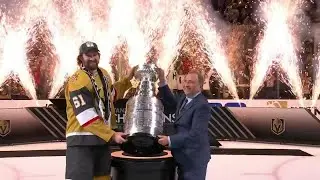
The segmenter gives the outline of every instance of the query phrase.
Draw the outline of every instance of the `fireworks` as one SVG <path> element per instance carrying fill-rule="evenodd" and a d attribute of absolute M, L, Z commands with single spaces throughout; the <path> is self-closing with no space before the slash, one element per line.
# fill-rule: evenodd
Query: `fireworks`
<path fill-rule="evenodd" d="M 315 84 L 313 87 L 313 93 L 312 97 L 313 101 L 312 105 L 313 107 L 316 103 L 316 99 L 317 101 L 320 93 L 320 63 L 318 63 L 318 67 L 319 66 L 317 70 L 317 74 Z M 316 58 L 317 62 L 320 62 L 320 52 Z"/>
<path fill-rule="evenodd" d="M 291 88 L 294 94 L 301 100 L 303 99 L 303 95 L 301 81 L 299 73 L 299 59 L 297 55 L 297 38 L 293 31 L 299 24 L 299 22 L 295 22 L 294 19 L 298 9 L 300 1 L 295 1 L 285 0 L 281 1 L 275 0 L 270 0 L 262 3 L 263 15 L 261 20 L 265 22 L 264 32 L 257 48 L 257 56 L 254 71 L 254 75 L 251 83 L 250 98 L 253 98 L 264 80 L 270 69 L 274 64 L 278 64 L 286 74 L 283 79 Z"/>
<path fill-rule="evenodd" d="M 99 46 L 101 53 L 100 67 L 106 68 L 109 72 L 122 71 L 115 75 L 115 79 L 119 79 L 118 75 L 125 75 L 132 66 L 138 65 L 150 60 L 154 61 L 168 73 L 172 65 L 184 62 L 205 72 L 215 69 L 220 79 L 229 90 L 230 94 L 237 100 L 238 96 L 234 75 L 230 67 L 231 63 L 240 64 L 243 59 L 237 58 L 236 54 L 225 53 L 227 48 L 218 27 L 221 23 L 208 4 L 201 0 L 93 0 L 31 0 L 19 2 L 19 10 L 0 12 L 0 83 L 4 83 L 7 77 L 11 72 L 20 78 L 23 86 L 33 98 L 37 99 L 36 92 L 37 84 L 30 73 L 34 73 L 30 68 L 30 62 L 40 58 L 44 59 L 42 63 L 49 64 L 53 70 L 48 79 L 48 97 L 53 98 L 62 88 L 66 80 L 77 68 L 76 60 L 79 45 L 85 41 L 95 41 Z M 261 87 L 271 67 L 278 63 L 285 73 L 283 79 L 291 88 L 294 93 L 299 99 L 303 98 L 301 81 L 298 67 L 300 62 L 297 52 L 299 45 L 299 34 L 297 26 L 301 23 L 296 18 L 303 0 L 296 1 L 284 0 L 268 0 L 260 4 L 263 12 L 258 21 L 264 23 L 261 38 L 256 48 L 256 54 L 251 83 L 250 98 L 254 97 Z M 314 89 L 314 95 L 318 97 L 320 90 Z M 37 54 L 37 49 L 42 49 L 42 55 Z M 242 49 L 234 47 L 230 50 Z M 231 62 L 227 57 L 233 57 Z M 36 39 L 42 36 L 42 40 Z"/>
<path fill-rule="evenodd" d="M 198 48 L 203 50 L 206 49 L 206 61 L 213 62 L 210 58 L 215 58 L 219 57 L 219 64 L 226 60 L 222 50 L 222 46 L 217 38 L 210 38 L 210 34 L 217 36 L 215 29 L 209 23 L 210 15 L 202 16 L 200 12 L 202 5 L 185 0 L 172 1 L 168 0 L 155 1 L 139 0 L 121 0 L 105 1 L 101 0 L 94 3 L 86 0 L 81 1 L 69 0 L 65 4 L 61 1 L 42 1 L 30 0 L 23 6 L 24 8 L 19 15 L 20 30 L 17 32 L 7 28 L 7 26 L 13 23 L 7 22 L 5 17 L 1 16 L 1 23 L 0 34 L 2 46 L 2 62 L 1 66 L 2 70 L 1 74 L 7 74 L 12 71 L 17 74 L 20 78 L 24 78 L 23 85 L 32 95 L 35 99 L 35 85 L 27 64 L 29 60 L 36 57 L 27 57 L 27 52 L 33 51 L 32 48 L 37 48 L 35 34 L 37 33 L 33 27 L 40 22 L 45 22 L 45 29 L 35 29 L 38 31 L 49 31 L 50 36 L 46 36 L 44 45 L 52 48 L 46 55 L 51 57 L 55 57 L 54 70 L 55 68 L 49 97 L 54 97 L 59 91 L 63 85 L 67 77 L 71 75 L 76 69 L 76 58 L 79 44 L 88 40 L 97 42 L 101 50 L 101 66 L 108 69 L 111 73 L 110 61 L 118 61 L 114 58 L 126 58 L 130 66 L 141 64 L 150 59 L 155 59 L 157 64 L 168 72 L 168 68 L 174 59 L 179 56 L 180 49 L 187 42 L 185 37 L 192 32 L 203 36 L 203 41 L 209 38 L 208 42 L 201 42 Z M 226 80 L 236 98 L 235 84 L 234 86 L 230 72 L 226 61 L 220 68 L 225 72 L 219 74 Z M 129 68 L 127 66 L 119 67 L 121 63 L 113 64 L 113 69 Z M 12 54 L 17 62 L 15 66 L 9 63 Z M 192 12 L 198 17 L 192 18 L 187 12 Z M 30 52 L 28 56 L 36 56 Z M 2 76 L 1 83 L 6 80 Z M 192 57 L 192 52 L 187 52 Z M 201 24 L 197 23 L 200 19 Z"/>

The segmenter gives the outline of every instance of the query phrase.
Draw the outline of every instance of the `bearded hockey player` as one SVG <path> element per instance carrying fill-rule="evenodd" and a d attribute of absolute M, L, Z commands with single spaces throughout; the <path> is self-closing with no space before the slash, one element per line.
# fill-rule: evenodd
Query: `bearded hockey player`
<path fill-rule="evenodd" d="M 114 93 L 123 93 L 132 86 L 130 81 L 133 77 L 137 67 L 133 68 L 129 76 L 121 81 L 112 85 L 111 79 L 107 71 L 98 66 L 100 58 L 100 53 L 97 44 L 93 42 L 86 42 L 80 46 L 79 54 L 77 61 L 80 68 L 68 80 L 65 90 L 66 103 L 67 105 L 66 111 L 68 120 L 66 130 L 67 147 L 66 156 L 66 179 L 79 180 L 110 180 L 111 155 L 110 142 L 113 141 L 119 144 L 125 142 L 124 133 L 112 131 L 116 124 L 113 103 Z"/>

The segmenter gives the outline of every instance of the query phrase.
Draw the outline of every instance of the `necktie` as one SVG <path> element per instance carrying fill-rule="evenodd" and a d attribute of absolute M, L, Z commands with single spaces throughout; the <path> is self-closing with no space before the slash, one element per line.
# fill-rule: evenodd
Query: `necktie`
<path fill-rule="evenodd" d="M 183 108 L 184 108 L 188 101 L 186 97 L 185 99 L 181 106 L 179 110 L 179 115 L 180 113 Z"/>

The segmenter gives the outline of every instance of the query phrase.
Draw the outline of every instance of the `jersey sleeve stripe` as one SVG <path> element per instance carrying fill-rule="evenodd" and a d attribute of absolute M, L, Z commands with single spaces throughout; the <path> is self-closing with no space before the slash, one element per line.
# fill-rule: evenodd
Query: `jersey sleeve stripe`
<path fill-rule="evenodd" d="M 76 117 L 79 122 L 81 126 L 85 126 L 88 125 L 96 120 L 100 118 L 98 114 L 97 113 L 94 108 L 90 108 L 88 109 L 87 109 L 83 111 L 77 115 L 76 116 Z"/>
<path fill-rule="evenodd" d="M 100 119 L 100 117 L 98 116 L 90 120 L 81 126 L 85 127 L 89 125 L 95 121 Z"/>

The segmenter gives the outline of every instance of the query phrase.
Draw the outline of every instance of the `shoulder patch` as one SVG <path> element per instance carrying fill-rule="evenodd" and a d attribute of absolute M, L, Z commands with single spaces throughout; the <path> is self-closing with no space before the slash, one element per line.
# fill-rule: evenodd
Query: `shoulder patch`
<path fill-rule="evenodd" d="M 84 72 L 78 71 L 73 74 L 73 75 L 69 77 L 68 82 L 69 90 L 72 91 L 79 89 L 83 87 L 86 87 L 90 89 L 90 79 Z"/>
<path fill-rule="evenodd" d="M 78 80 L 79 79 L 79 75 L 80 74 L 76 73 L 72 75 L 69 79 L 70 82 L 74 82 Z"/>

